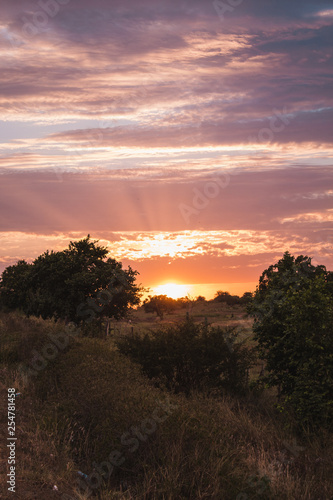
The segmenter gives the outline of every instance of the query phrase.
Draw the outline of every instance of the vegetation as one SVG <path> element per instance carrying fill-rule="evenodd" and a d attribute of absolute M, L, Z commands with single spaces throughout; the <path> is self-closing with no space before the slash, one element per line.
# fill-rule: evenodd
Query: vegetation
<path fill-rule="evenodd" d="M 129 307 L 139 303 L 141 289 L 135 283 L 137 272 L 129 268 L 123 271 L 121 263 L 107 257 L 108 249 L 99 245 L 97 241 L 91 241 L 89 235 L 85 239 L 75 242 L 71 242 L 67 250 L 56 252 L 45 252 L 30 264 L 23 261 L 9 267 L 3 272 L 0 283 L 0 306 L 8 310 L 19 309 L 27 315 L 40 316 L 44 319 L 50 318 L 63 319 L 77 323 L 91 321 L 96 318 L 107 317 L 121 318 L 125 315 Z"/>
<path fill-rule="evenodd" d="M 157 295 L 149 297 L 143 301 L 143 307 L 146 313 L 156 313 L 162 320 L 165 314 L 169 314 L 177 310 L 185 308 L 188 304 L 192 302 L 205 303 L 206 301 L 205 297 L 199 295 L 194 301 L 187 297 L 176 299 L 171 298 L 166 295 Z M 242 297 L 236 295 L 232 295 L 228 292 L 217 291 L 213 302 L 225 304 L 233 306 L 236 305 L 246 305 L 252 300 L 252 292 L 245 292 Z"/>
<path fill-rule="evenodd" d="M 208 498 L 217 499 L 256 498 L 264 500 L 268 498 L 285 499 L 301 498 L 306 500 L 331 498 L 333 493 L 331 478 L 332 474 L 333 436 L 318 427 L 315 433 L 304 432 L 300 437 L 274 409 L 274 396 L 268 393 L 231 396 L 192 392 L 188 397 L 182 393 L 176 394 L 155 386 L 131 360 L 117 352 L 113 339 L 94 339 L 78 336 L 34 377 L 27 377 L 23 367 L 28 363 L 34 349 L 41 351 L 46 343 L 59 336 L 64 325 L 52 321 L 25 317 L 15 313 L 1 313 L 0 317 L 1 357 L 0 365 L 1 377 L 0 388 L 4 399 L 8 387 L 15 387 L 21 394 L 16 401 L 18 433 L 17 456 L 17 480 L 18 498 L 34 498 L 72 500 L 91 498 L 110 499 Z M 5 413 L 1 412 L 1 439 L 5 439 Z M 78 470 L 89 476 L 87 480 L 80 478 Z M 5 474 L 0 484 L 6 492 Z M 18 345 L 19 356 L 14 357 Z M 52 491 L 55 484 L 59 493 Z"/>
<path fill-rule="evenodd" d="M 0 286 L 2 310 L 0 314 L 0 387 L 4 401 L 8 387 L 16 388 L 17 432 L 17 497 L 71 500 L 98 499 L 189 499 L 283 499 L 325 500 L 333 497 L 332 474 L 333 453 L 332 416 L 332 297 L 332 274 L 322 266 L 312 266 L 311 259 L 302 256 L 295 258 L 288 254 L 262 274 L 254 299 L 249 293 L 238 300 L 221 291 L 213 301 L 175 301 L 178 305 L 167 318 L 156 318 L 153 308 L 145 312 L 151 299 L 130 314 L 131 321 L 114 319 L 112 335 L 98 339 L 89 315 L 78 317 L 75 289 L 85 303 L 84 311 L 96 311 L 96 317 L 122 318 L 131 303 L 137 303 L 140 288 L 134 284 L 136 271 L 123 271 L 120 263 L 106 258 L 105 250 L 87 237 L 63 252 L 47 252 L 30 265 L 23 261 L 5 269 Z M 1 411 L 0 439 L 6 441 L 6 413 Z M 67 289 L 70 305 L 66 305 L 62 285 Z M 104 300 L 104 289 L 109 291 L 112 301 Z M 62 319 L 75 318 L 76 324 L 66 324 Z M 245 302 L 254 322 L 246 315 Z M 0 485 L 7 490 L 4 474 Z M 49 275 L 51 284 L 42 282 Z M 267 374 L 262 375 L 262 361 Z"/>
<path fill-rule="evenodd" d="M 170 313 L 175 310 L 180 308 L 184 308 L 187 303 L 187 299 L 175 299 L 171 298 L 166 295 L 157 295 L 151 296 L 144 300 L 143 305 L 144 309 L 146 313 L 156 313 L 162 320 L 165 313 Z"/>
<path fill-rule="evenodd" d="M 333 273 L 327 272 L 324 266 L 312 266 L 310 258 L 301 256 L 295 258 L 286 252 L 280 261 L 263 272 L 259 282 L 259 286 L 249 310 L 255 319 L 253 328 L 258 345 L 260 357 L 266 361 L 267 374 L 264 380 L 269 386 L 278 386 L 280 393 L 284 398 L 280 408 L 291 408 L 301 423 L 332 425 L 333 417 Z"/>
<path fill-rule="evenodd" d="M 195 324 L 193 320 L 189 318 L 183 322 L 165 329 L 159 329 L 144 335 L 139 334 L 122 338 L 117 344 L 120 352 L 130 356 L 133 360 L 139 362 L 148 377 L 176 392 L 183 392 L 187 394 L 194 390 L 208 391 L 213 388 L 235 393 L 244 391 L 248 380 L 248 373 L 253 357 L 250 349 L 236 342 L 235 328 L 228 328 L 212 327 L 207 324 Z"/>
<path fill-rule="evenodd" d="M 238 304 L 245 305 L 251 302 L 252 297 L 252 293 L 250 292 L 245 292 L 242 297 L 236 296 L 238 295 L 232 295 L 228 292 L 224 291 L 217 291 L 213 300 L 217 302 L 225 303 L 229 305 L 234 305 Z"/>

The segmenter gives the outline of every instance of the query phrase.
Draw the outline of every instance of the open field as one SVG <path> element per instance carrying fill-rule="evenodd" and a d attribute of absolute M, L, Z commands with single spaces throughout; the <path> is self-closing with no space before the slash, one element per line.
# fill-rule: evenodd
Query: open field
<path fill-rule="evenodd" d="M 117 352 L 112 333 L 108 339 L 94 339 L 78 336 L 34 377 L 26 377 L 21 367 L 29 363 L 33 347 L 41 352 L 52 335 L 61 334 L 63 324 L 11 314 L 1 314 L 0 328 L 1 340 L 1 441 L 6 441 L 5 402 L 7 387 L 13 387 L 22 394 L 17 400 L 17 492 L 15 498 L 28 500 L 41 499 L 83 500 L 87 498 L 112 499 L 228 499 L 281 499 L 330 500 L 333 494 L 331 479 L 333 450 L 332 436 L 319 429 L 316 433 L 296 434 L 290 422 L 274 409 L 275 398 L 273 392 L 251 393 L 243 397 L 194 393 L 187 397 L 157 388 L 140 371 L 139 367 Z M 250 322 L 242 308 L 206 304 L 194 306 L 191 311 L 197 322 L 205 318 L 217 325 L 240 325 L 240 335 L 250 332 Z M 84 494 L 78 483 L 78 470 L 90 475 L 102 464 L 107 462 L 111 450 L 119 450 L 126 462 L 115 468 L 111 478 Z M 183 320 L 187 310 L 164 316 L 163 321 L 138 309 L 130 314 L 130 322 L 117 322 L 121 335 L 130 335 L 132 327 L 143 332 L 148 328 L 155 328 Z M 155 415 L 157 401 L 164 401 L 164 408 L 171 408 L 163 422 L 157 424 L 152 434 L 148 433 L 136 452 L 128 453 L 123 436 Z M 0 480 L 4 499 L 14 497 L 6 493 L 5 476 Z M 1 462 L 5 467 L 7 451 L 3 448 Z M 259 374 L 251 373 L 253 379 Z"/>
<path fill-rule="evenodd" d="M 236 305 L 230 306 L 223 303 L 207 302 L 203 303 L 193 302 L 183 308 L 164 314 L 164 318 L 161 320 L 156 313 L 145 313 L 143 307 L 131 311 L 126 320 L 112 322 L 112 328 L 121 334 L 130 334 L 133 328 L 133 332 L 143 332 L 148 329 L 156 329 L 162 326 L 168 326 L 185 320 L 187 312 L 196 323 L 204 322 L 207 318 L 207 322 L 213 326 L 222 326 L 220 327 L 233 326 L 238 328 L 240 340 L 251 335 L 251 329 L 253 321 L 247 314 L 245 307 Z"/>

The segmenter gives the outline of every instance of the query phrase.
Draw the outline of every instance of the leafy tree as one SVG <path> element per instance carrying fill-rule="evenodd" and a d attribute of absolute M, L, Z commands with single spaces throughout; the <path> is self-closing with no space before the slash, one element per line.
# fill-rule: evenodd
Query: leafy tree
<path fill-rule="evenodd" d="M 20 260 L 15 265 L 9 266 L 3 271 L 0 283 L 0 305 L 2 308 L 11 310 L 16 309 L 23 309 L 26 303 L 26 299 L 29 288 L 29 278 L 31 269 L 31 265 L 24 260 Z"/>
<path fill-rule="evenodd" d="M 259 281 L 259 285 L 249 309 L 254 318 L 254 332 L 258 345 L 260 357 L 266 361 L 267 374 L 264 379 L 268 386 L 277 386 L 284 402 L 280 408 L 291 407 L 299 420 L 306 422 L 332 419 L 333 413 L 333 273 L 326 271 L 325 266 L 312 266 L 310 257 L 302 256 L 295 258 L 286 252 L 281 260 L 264 271 Z"/>
<path fill-rule="evenodd" d="M 252 300 L 253 294 L 252 292 L 245 292 L 240 299 L 240 304 L 245 305 L 249 304 Z"/>
<path fill-rule="evenodd" d="M 229 292 L 217 291 L 213 300 L 215 301 L 213 302 L 220 302 L 225 303 L 228 305 L 232 305 L 239 304 L 240 302 L 240 298 L 236 295 L 232 296 Z"/>
<path fill-rule="evenodd" d="M 170 313 L 178 307 L 178 304 L 176 300 L 171 298 L 166 295 L 156 295 L 154 296 L 150 296 L 144 301 L 143 306 L 146 313 L 156 313 L 162 320 L 165 313 Z"/>
<path fill-rule="evenodd" d="M 92 241 L 89 235 L 82 240 L 70 243 L 69 248 L 59 252 L 47 251 L 34 260 L 33 264 L 28 264 L 22 261 L 4 271 L 0 283 L 0 302 L 10 309 L 20 309 L 28 315 L 35 315 L 44 318 L 66 319 L 77 323 L 105 316 L 119 318 L 125 314 L 129 306 L 139 304 L 141 288 L 135 284 L 137 272 L 129 268 L 123 271 L 121 263 L 111 258 L 107 258 L 108 248 L 97 245 L 98 241 Z"/>

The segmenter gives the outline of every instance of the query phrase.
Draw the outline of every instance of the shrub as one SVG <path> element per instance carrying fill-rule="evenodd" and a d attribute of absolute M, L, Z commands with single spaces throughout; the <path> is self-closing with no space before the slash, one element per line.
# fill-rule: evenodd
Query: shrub
<path fill-rule="evenodd" d="M 144 335 L 137 335 L 120 339 L 117 344 L 119 350 L 141 364 L 145 373 L 159 384 L 163 385 L 176 392 L 190 393 L 190 391 L 217 388 L 232 392 L 242 392 L 246 387 L 248 371 L 252 358 L 252 351 L 236 342 L 235 328 L 228 328 L 212 327 L 206 324 L 195 324 L 190 318 L 182 323 Z"/>
<path fill-rule="evenodd" d="M 252 492 L 247 483 L 248 474 L 242 449 L 236 450 L 230 435 L 237 434 L 237 440 L 242 438 L 241 431 L 237 432 L 237 406 L 217 398 L 212 399 L 200 393 L 186 399 L 184 395 L 169 395 L 154 386 L 140 372 L 140 368 L 123 355 L 110 349 L 105 341 L 83 338 L 46 368 L 34 381 L 36 403 L 38 407 L 38 419 L 43 422 L 42 431 L 55 441 L 69 447 L 69 456 L 79 469 L 89 476 L 95 471 L 102 475 L 108 471 L 106 463 L 111 461 L 110 454 L 116 450 L 121 454 L 120 464 L 114 468 L 110 476 L 105 475 L 96 491 L 103 498 L 112 498 L 112 491 L 115 496 L 124 483 L 129 487 L 131 498 L 143 499 L 148 498 L 236 498 L 239 493 Z M 154 416 L 157 407 L 159 420 L 155 428 L 145 435 L 144 428 Z M 85 481 L 80 481 L 81 488 L 85 490 Z"/>

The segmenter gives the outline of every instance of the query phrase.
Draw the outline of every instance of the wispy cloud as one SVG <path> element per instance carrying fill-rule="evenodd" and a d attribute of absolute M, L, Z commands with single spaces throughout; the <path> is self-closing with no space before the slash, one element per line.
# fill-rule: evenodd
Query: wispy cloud
<path fill-rule="evenodd" d="M 221 20 L 212 2 L 186 0 L 182 2 L 118 0 L 20 1 L 3 0 L 0 27 L 0 109 L 2 117 L 0 151 L 0 229 L 3 264 L 25 253 L 13 248 L 14 236 L 26 244 L 32 234 L 38 235 L 31 247 L 23 246 L 29 259 L 45 245 L 62 245 L 71 235 L 100 234 L 118 235 L 112 244 L 117 257 L 139 262 L 151 280 L 158 267 L 188 276 L 200 265 L 205 257 L 209 282 L 220 265 L 226 266 L 228 279 L 241 279 L 239 268 L 252 279 L 263 261 L 268 262 L 289 248 L 322 256 L 329 262 L 329 233 L 332 229 L 332 139 L 333 99 L 332 93 L 333 27 L 332 5 L 329 0 L 293 2 L 282 0 L 242 2 Z M 216 175 L 230 175 L 230 182 L 213 197 L 206 197 L 207 186 Z M 178 206 L 193 207 L 201 205 L 186 221 Z"/>

